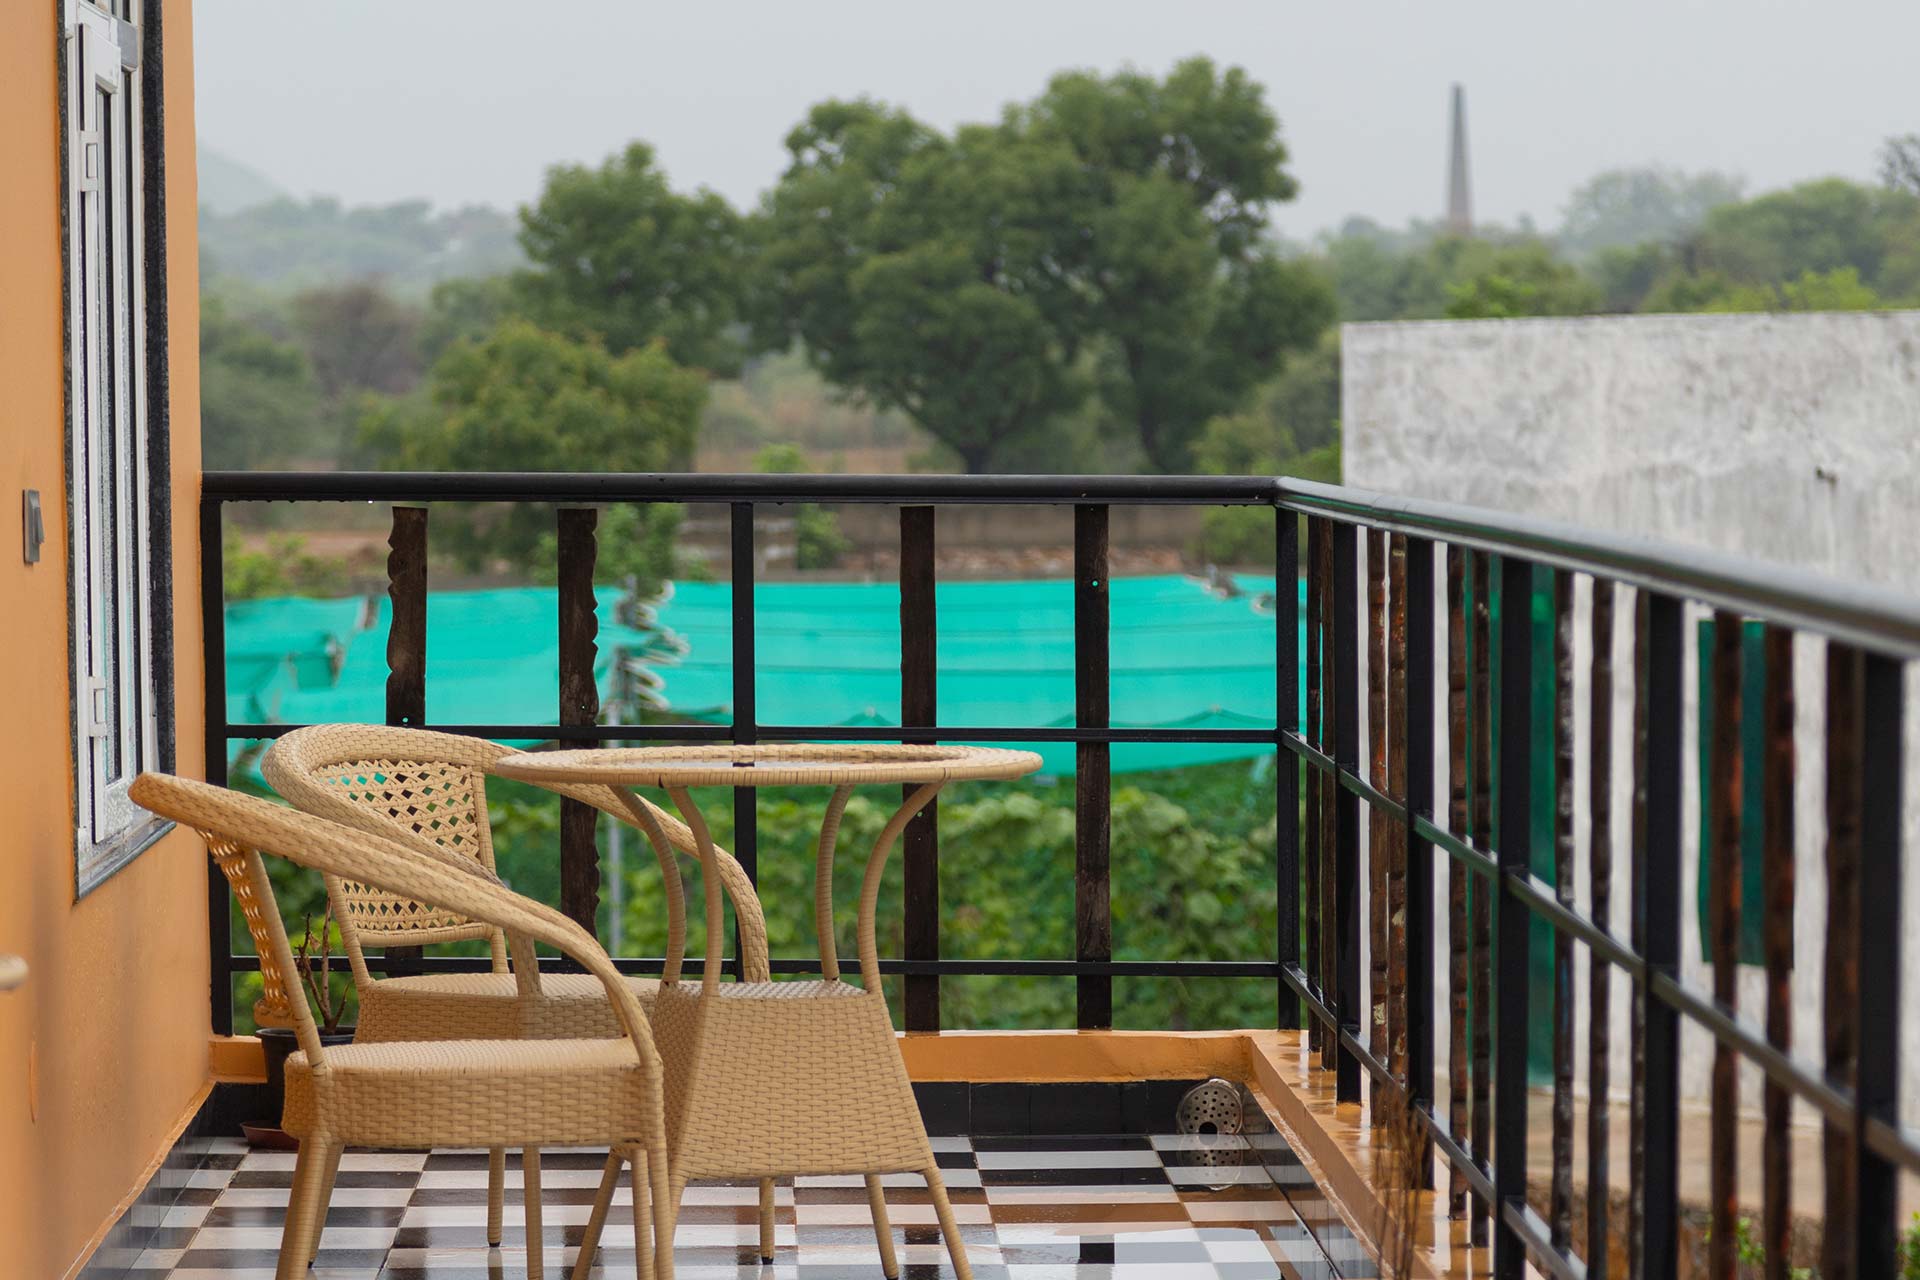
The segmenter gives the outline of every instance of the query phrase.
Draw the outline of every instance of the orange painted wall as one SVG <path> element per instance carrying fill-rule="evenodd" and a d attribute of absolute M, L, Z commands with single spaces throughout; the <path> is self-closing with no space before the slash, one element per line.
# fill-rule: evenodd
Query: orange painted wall
<path fill-rule="evenodd" d="M 209 1077 L 205 854 L 191 834 L 173 833 L 83 900 L 74 902 L 65 507 L 56 0 L 20 0 L 0 25 L 0 328 L 0 656 L 0 951 L 24 954 L 32 969 L 25 987 L 0 997 L 0 1276 L 36 1280 L 65 1274 L 144 1172 Z M 190 0 L 164 0 L 173 508 L 177 757 L 184 772 L 196 771 L 203 754 L 196 506 L 199 486 L 198 295 Z M 48 541 L 39 565 L 22 563 L 18 512 L 23 488 L 39 488 L 47 505 Z"/>

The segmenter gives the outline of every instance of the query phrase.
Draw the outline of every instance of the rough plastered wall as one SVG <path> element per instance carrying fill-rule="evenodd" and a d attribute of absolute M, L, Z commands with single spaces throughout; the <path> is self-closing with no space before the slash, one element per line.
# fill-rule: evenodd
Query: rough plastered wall
<path fill-rule="evenodd" d="M 1343 331 L 1343 480 L 1349 485 L 1542 517 L 1749 556 L 1907 591 L 1920 590 L 1920 311 L 1862 314 L 1606 317 L 1347 325 Z M 1824 641 L 1804 636 L 1796 646 L 1797 868 L 1794 1047 L 1808 1061 L 1819 1062 L 1825 929 L 1824 810 Z M 1611 915 L 1623 932 L 1627 909 L 1632 594 L 1623 590 L 1616 606 L 1613 787 L 1615 891 Z M 1696 911 L 1700 790 L 1692 748 L 1698 734 L 1697 655 L 1689 651 L 1684 686 L 1688 768 L 1683 787 L 1683 977 L 1710 991 Z M 1905 843 L 1906 952 L 1885 961 L 1913 971 L 1920 929 L 1920 701 L 1908 670 Z M 1575 587 L 1577 883 L 1583 910 L 1587 894 L 1589 587 Z M 1920 981 L 1903 983 L 1902 1109 L 1908 1124 L 1920 1119 Z M 1707 1097 L 1714 1046 L 1703 1030 L 1683 1030 L 1683 1089 L 1696 1102 Z M 1622 1095 L 1628 1078 L 1625 981 L 1615 978 L 1611 1084 Z M 1758 1025 L 1765 1018 L 1762 974 L 1746 967 L 1740 986 L 1741 1013 Z M 1588 1018 L 1586 953 L 1577 949 L 1576 993 L 1580 1026 Z M 1749 1069 L 1742 1078 L 1744 1101 L 1758 1106 L 1760 1075 Z M 1445 990 L 1445 955 L 1436 951 L 1438 989 Z M 1580 1036 L 1579 1080 L 1586 1080 L 1586 1037 Z M 1445 1006 L 1436 1010 L 1444 1061 Z"/>

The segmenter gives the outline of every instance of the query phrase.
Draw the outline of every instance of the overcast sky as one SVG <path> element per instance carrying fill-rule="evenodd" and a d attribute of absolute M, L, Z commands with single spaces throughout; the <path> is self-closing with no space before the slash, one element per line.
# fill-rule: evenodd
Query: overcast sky
<path fill-rule="evenodd" d="M 1609 4 L 1530 0 L 1317 0 L 1053 0 L 734 2 L 563 4 L 530 0 L 302 0 L 199 0 L 194 9 L 198 124 L 201 140 L 300 194 L 333 194 L 355 203 L 426 197 L 441 205 L 524 203 L 555 161 L 596 161 L 634 137 L 653 142 L 676 187 L 711 186 L 741 206 L 752 204 L 783 166 L 781 138 L 812 102 L 864 94 L 902 105 L 936 126 L 993 118 L 1005 101 L 1032 97 L 1059 68 L 1133 66 L 1159 73 L 1194 52 L 1246 67 L 1267 88 L 1303 191 L 1274 221 L 1288 235 L 1304 236 L 1358 212 L 1390 224 L 1439 215 L 1443 203 L 1448 85 L 1466 85 L 1477 216 L 1555 225 L 1569 189 L 1601 169 L 1651 162 L 1744 174 L 1752 191 L 1828 174 L 1868 178 L 1883 137 L 1920 130 L 1911 56 L 1920 45 L 1920 4 L 1910 0 L 1721 0 L 1613 0 Z"/>

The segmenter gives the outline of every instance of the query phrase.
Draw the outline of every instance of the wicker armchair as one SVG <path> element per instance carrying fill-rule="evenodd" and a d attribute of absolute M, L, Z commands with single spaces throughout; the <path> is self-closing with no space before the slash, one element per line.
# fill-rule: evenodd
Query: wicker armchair
<path fill-rule="evenodd" d="M 337 880 L 380 889 L 420 906 L 556 947 L 582 965 L 598 985 L 621 1033 L 618 1038 L 545 1039 L 461 1039 L 323 1047 L 305 1001 L 291 1001 L 292 1021 L 301 1049 L 287 1060 L 283 1128 L 301 1141 L 277 1267 L 278 1280 L 302 1278 L 315 1257 L 341 1153 L 347 1145 L 383 1148 L 607 1145 L 632 1158 L 636 1268 L 638 1276 L 672 1278 L 671 1229 L 655 1234 L 653 1220 L 672 1223 L 663 1199 L 671 1184 L 666 1152 L 662 1065 L 638 999 L 588 932 L 556 911 L 512 893 L 487 874 L 475 874 L 387 839 L 209 785 L 144 773 L 130 791 L 136 804 L 202 832 L 222 870 L 246 887 L 247 920 L 261 955 L 290 973 L 294 962 L 260 853 L 270 852 Z M 529 1275 L 540 1270 L 541 1241 L 529 1234 Z M 537 1201 L 537 1164 L 527 1165 L 529 1209 Z"/>
<path fill-rule="evenodd" d="M 429 905 L 344 876 L 327 875 L 326 882 L 360 1000 L 355 1044 L 461 1038 L 535 1039 L 618 1036 L 622 1030 L 599 982 L 590 974 L 541 973 L 529 940 L 435 904 Z M 482 739 L 393 726 L 338 724 L 299 728 L 278 740 L 262 761 L 262 773 L 279 794 L 305 812 L 389 837 L 492 873 L 495 860 L 484 785 L 493 763 L 513 750 Z M 492 972 L 375 978 L 366 967 L 363 948 L 409 946 L 469 939 L 485 939 L 493 954 Z M 750 879 L 731 854 L 716 852 L 717 876 L 735 907 L 746 981 L 769 980 L 765 919 Z M 604 785 L 555 789 L 632 825 L 636 817 L 620 793 Z M 496 1148 L 489 1160 L 489 1244 L 498 1244 L 503 1214 L 505 1151 Z M 648 805 L 673 849 L 698 858 L 695 835 L 675 817 Z M 774 1183 L 766 1178 L 761 1187 L 761 1255 L 773 1257 Z M 683 897 L 669 894 L 669 955 L 685 952 L 685 913 Z M 531 1169 L 527 1205 L 529 1236 L 539 1236 L 538 1151 L 526 1151 L 522 1161 Z M 654 979 L 629 977 L 624 982 L 644 1009 L 651 1010 L 661 985 Z M 656 843 L 669 886 L 679 889 L 679 870 Z"/>

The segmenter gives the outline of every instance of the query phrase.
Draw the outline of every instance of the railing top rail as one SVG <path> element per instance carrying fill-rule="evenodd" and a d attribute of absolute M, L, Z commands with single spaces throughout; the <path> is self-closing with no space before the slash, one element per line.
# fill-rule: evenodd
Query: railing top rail
<path fill-rule="evenodd" d="M 1540 564 L 1580 572 L 1823 634 L 1864 648 L 1906 658 L 1920 656 L 1920 599 L 1887 588 L 1841 580 L 1748 557 L 1601 531 L 1561 521 L 1515 516 L 1465 505 L 1401 497 L 1367 490 L 1281 477 L 1277 503 L 1287 509 L 1501 554 L 1517 554 Z"/>
<path fill-rule="evenodd" d="M 227 501 L 670 502 L 724 502 L 1022 505 L 1101 503 L 1152 505 L 1273 505 L 1278 486 L 1272 477 L 879 474 L 833 475 L 733 473 L 399 472 L 209 472 L 203 476 L 203 496 Z"/>
<path fill-rule="evenodd" d="M 1902 658 L 1920 657 L 1920 600 L 1906 594 L 1743 557 L 1451 503 L 1422 500 L 1290 478 L 1191 476 L 979 475 L 787 475 L 694 473 L 432 472 L 211 472 L 203 476 L 203 497 L 222 501 L 673 502 L 857 503 L 954 505 L 1111 503 L 1125 505 L 1269 505 L 1506 554 L 1758 616 Z"/>

